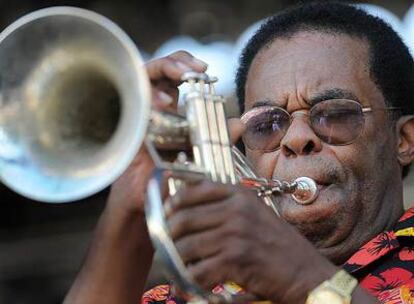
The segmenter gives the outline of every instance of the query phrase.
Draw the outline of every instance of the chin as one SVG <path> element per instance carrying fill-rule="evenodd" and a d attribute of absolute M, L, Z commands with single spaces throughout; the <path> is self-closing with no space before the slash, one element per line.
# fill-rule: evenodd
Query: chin
<path fill-rule="evenodd" d="M 344 220 L 345 210 L 349 201 L 343 194 L 340 188 L 334 184 L 320 188 L 318 198 L 312 203 L 308 205 L 302 205 L 297 203 L 289 196 L 285 195 L 278 200 L 279 208 L 281 216 L 288 222 L 293 225 L 310 241 L 318 248 L 326 248 L 332 246 L 338 242 L 336 235 L 340 232 L 341 222 Z"/>

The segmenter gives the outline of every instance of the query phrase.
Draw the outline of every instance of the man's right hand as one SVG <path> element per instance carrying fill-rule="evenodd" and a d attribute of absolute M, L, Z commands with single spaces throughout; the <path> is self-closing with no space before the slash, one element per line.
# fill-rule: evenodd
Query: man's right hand
<path fill-rule="evenodd" d="M 139 303 L 151 265 L 153 255 L 153 251 L 146 227 L 144 211 L 144 206 L 147 184 L 153 170 L 153 163 L 144 146 L 137 153 L 134 160 L 117 181 L 113 184 L 106 207 L 100 219 L 94 234 L 94 238 L 90 246 L 89 251 L 81 270 L 65 299 L 65 304 L 101 303 Z M 146 64 L 147 71 L 152 85 L 152 107 L 157 110 L 163 110 L 176 111 L 178 92 L 177 86 L 181 83 L 181 75 L 188 71 L 205 72 L 207 65 L 185 52 L 180 51 L 166 57 L 152 61 Z"/>

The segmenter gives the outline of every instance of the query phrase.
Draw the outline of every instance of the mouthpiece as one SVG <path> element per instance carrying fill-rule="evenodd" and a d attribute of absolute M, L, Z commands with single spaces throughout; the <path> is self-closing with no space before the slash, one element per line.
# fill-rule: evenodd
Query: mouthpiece
<path fill-rule="evenodd" d="M 247 178 L 245 177 L 241 179 L 241 183 L 245 186 L 256 189 L 259 197 L 270 196 L 276 194 L 291 194 L 292 198 L 299 204 L 304 205 L 310 204 L 317 198 L 318 194 L 318 189 L 315 181 L 308 177 L 300 177 L 296 179 L 290 183 L 286 181 L 276 180 L 278 179 L 269 180 L 262 178 Z"/>
<path fill-rule="evenodd" d="M 292 198 L 298 203 L 304 205 L 310 204 L 317 198 L 318 194 L 318 189 L 316 184 L 314 180 L 310 178 L 306 177 L 300 177 L 294 180 L 293 185 L 292 185 L 294 189 L 292 193 L 291 194 Z"/>

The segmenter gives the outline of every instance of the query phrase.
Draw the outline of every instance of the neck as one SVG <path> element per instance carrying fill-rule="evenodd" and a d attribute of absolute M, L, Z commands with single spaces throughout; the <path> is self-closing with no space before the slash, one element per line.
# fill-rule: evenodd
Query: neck
<path fill-rule="evenodd" d="M 342 242 L 338 244 L 326 252 L 321 251 L 325 255 L 336 265 L 342 265 L 361 247 L 383 231 L 392 230 L 398 220 L 402 215 L 404 211 L 403 207 L 402 182 L 395 181 L 394 184 L 388 184 L 384 191 L 372 197 L 369 203 L 370 208 L 361 210 L 359 218 L 350 235 Z"/>
<path fill-rule="evenodd" d="M 402 179 L 398 179 L 394 184 L 389 184 L 389 185 L 382 194 L 382 199 L 378 198 L 380 203 L 379 207 L 375 215 L 370 217 L 375 221 L 371 222 L 374 224 L 373 229 L 373 237 L 383 231 L 392 230 L 399 218 L 403 215 L 404 211 L 403 202 L 403 192 Z"/>

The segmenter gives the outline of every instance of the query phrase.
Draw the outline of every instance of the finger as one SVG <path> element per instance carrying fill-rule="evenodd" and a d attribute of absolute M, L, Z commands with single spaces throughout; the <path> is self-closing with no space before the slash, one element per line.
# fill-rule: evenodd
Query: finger
<path fill-rule="evenodd" d="M 225 207 L 226 202 L 220 202 L 216 203 L 211 203 L 181 210 L 175 213 L 168 218 L 168 224 L 170 235 L 174 240 L 178 239 L 187 235 L 218 227 L 219 226 L 226 222 L 227 218 L 225 210 L 226 206 Z"/>
<path fill-rule="evenodd" d="M 159 111 L 168 109 L 168 108 L 174 104 L 174 100 L 172 96 L 171 96 L 165 92 L 152 87 L 152 105 L 154 109 L 159 110 Z"/>
<path fill-rule="evenodd" d="M 172 82 L 176 85 L 182 83 L 181 76 L 186 72 L 192 71 L 192 68 L 182 62 L 169 57 L 163 57 L 165 58 L 156 59 L 148 62 L 146 65 L 147 72 L 149 77 L 152 82 L 155 82 L 167 79 Z"/>
<path fill-rule="evenodd" d="M 197 58 L 196 58 L 189 53 L 184 51 L 178 51 L 166 57 L 161 58 L 150 61 L 146 64 L 148 74 L 151 81 L 159 81 L 166 78 L 173 82 L 176 85 L 182 83 L 181 76 L 186 72 L 192 71 L 201 72 L 205 72 L 208 66 L 206 63 Z"/>
<path fill-rule="evenodd" d="M 207 290 L 210 290 L 219 284 L 228 281 L 226 269 L 223 269 L 223 264 L 221 259 L 218 255 L 214 255 L 208 258 L 200 260 L 193 264 L 188 265 L 187 269 L 198 284 Z"/>
<path fill-rule="evenodd" d="M 205 180 L 201 182 L 196 184 L 188 185 L 179 190 L 175 195 L 171 197 L 167 203 L 169 204 L 168 208 L 170 213 L 168 216 L 177 211 L 181 209 L 192 207 L 200 204 L 204 204 L 212 202 L 219 200 L 223 200 L 229 197 L 233 193 L 231 185 L 227 185 L 218 183 L 214 183 L 210 181 Z"/>
<path fill-rule="evenodd" d="M 168 57 L 172 58 L 178 61 L 182 62 L 197 72 L 204 72 L 208 69 L 208 64 L 201 60 L 195 57 L 191 54 L 188 52 L 182 50 L 171 54 Z"/>
<path fill-rule="evenodd" d="M 246 127 L 245 128 L 245 124 L 243 124 L 239 118 L 230 118 L 232 119 L 228 119 L 228 125 L 230 136 L 231 142 L 234 144 L 238 141 L 245 131 Z"/>
<path fill-rule="evenodd" d="M 209 258 L 217 254 L 221 251 L 222 243 L 220 240 L 221 234 L 218 228 L 212 230 L 204 231 L 200 233 L 192 234 L 179 239 L 174 243 L 181 258 L 185 264 L 196 263 L 201 260 Z"/>

